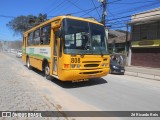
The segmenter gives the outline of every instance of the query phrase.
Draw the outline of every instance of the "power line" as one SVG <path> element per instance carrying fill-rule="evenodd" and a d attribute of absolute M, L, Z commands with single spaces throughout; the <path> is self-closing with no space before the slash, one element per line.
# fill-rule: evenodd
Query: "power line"
<path fill-rule="evenodd" d="M 91 9 L 87 9 L 82 11 L 72 13 L 70 14 L 75 14 L 84 12 L 85 10 L 85 12 L 90 11 L 92 11 L 96 9 L 94 8 L 89 8 Z M 100 5 L 95 8 L 98 8 L 102 5 Z"/>
<path fill-rule="evenodd" d="M 89 12 L 93 12 L 91 11 L 95 10 L 95 8 L 89 8 L 91 9 L 88 9 L 76 12 L 71 13 L 67 13 L 72 15 L 73 14 L 77 14 L 89 11 Z M 102 5 L 100 5 L 96 7 L 97 9 L 98 8 Z M 55 16 L 47 16 L 50 17 L 57 17 Z"/>
<path fill-rule="evenodd" d="M 61 1 L 60 0 L 57 2 L 54 1 L 54 2 L 50 4 L 46 7 L 45 8 L 42 12 L 43 14 L 46 10 L 47 9 L 48 10 L 51 6 L 52 8 L 54 4 L 55 6 L 56 2 L 57 4 Z"/>
<path fill-rule="evenodd" d="M 51 12 L 59 7 L 67 1 L 63 1 L 59 4 L 54 8 L 53 8 L 48 12 L 47 13 L 47 14 L 51 13 Z"/>
<path fill-rule="evenodd" d="M 83 9 L 82 9 L 74 3 L 69 0 L 67 0 L 67 1 L 79 9 L 83 11 Z"/>
<path fill-rule="evenodd" d="M 110 23 L 109 24 L 109 25 L 113 25 L 113 26 L 121 24 L 122 26 L 122 24 L 126 24 L 131 20 L 127 19 L 129 20 L 123 20 Z M 156 15 L 151 15 L 142 17 L 134 18 L 134 20 L 141 19 L 145 18 L 152 17 L 160 15 L 160 14 L 154 14 Z M 154 20 L 149 20 L 152 21 Z"/>
<path fill-rule="evenodd" d="M 126 2 L 122 3 L 115 3 L 117 2 L 113 3 L 114 4 L 140 4 L 145 2 L 130 2 L 126 3 L 128 2 L 124 3 Z M 144 1 L 150 3 L 155 1 Z"/>
<path fill-rule="evenodd" d="M 106 20 L 107 21 L 111 21 L 120 19 L 125 18 L 131 17 L 131 15 L 127 15 L 129 16 L 125 16 L 112 19 Z"/>
<path fill-rule="evenodd" d="M 71 8 L 73 7 L 68 7 L 71 5 L 69 4 L 68 3 L 69 6 L 65 6 L 64 8 L 59 10 L 57 13 L 59 12 L 60 14 L 61 11 L 65 11 L 66 13 L 66 10 Z M 80 0 L 78 0 L 74 3 L 76 3 Z M 63 4 L 63 6 L 66 5 L 66 4 Z"/>
<path fill-rule="evenodd" d="M 124 23 L 130 20 L 131 19 L 126 19 L 128 20 L 124 20 L 113 22 L 108 22 L 108 24 L 115 24 L 118 23 L 116 24 L 120 23 Z"/>
<path fill-rule="evenodd" d="M 160 15 L 160 14 L 150 15 L 149 16 L 145 16 L 145 17 L 139 17 L 134 19 L 134 20 L 140 19 L 140 18 L 153 17 L 154 16 Z M 119 26 L 116 27 L 116 26 L 115 27 L 111 27 L 111 28 L 119 28 Z M 154 20 L 150 20 L 150 21 L 154 21 Z M 115 25 L 118 25 L 118 24 L 115 24 Z M 128 22 L 126 21 L 126 22 Z M 122 27 L 124 27 L 122 26 Z M 114 24 L 113 25 L 114 25 Z M 122 25 L 122 24 L 121 25 Z M 126 24 L 125 24 L 126 25 Z"/>
<path fill-rule="evenodd" d="M 160 2 L 157 2 L 150 4 L 137 7 L 132 9 L 126 12 L 131 12 L 140 10 L 146 8 L 151 7 L 151 6 L 159 4 Z M 117 13 L 120 14 L 122 13 Z"/>
<path fill-rule="evenodd" d="M 127 26 L 125 25 L 126 26 L 121 26 L 113 27 L 109 27 L 112 29 L 119 28 L 123 28 Z"/>
<path fill-rule="evenodd" d="M 93 11 L 97 8 L 99 8 L 101 5 L 100 6 L 90 9 L 91 10 L 82 15 L 79 17 L 86 16 L 84 15 L 88 14 Z"/>
<path fill-rule="evenodd" d="M 91 0 L 96 10 L 99 17 L 100 18 L 101 18 L 99 13 L 93 0 Z"/>
<path fill-rule="evenodd" d="M 89 14 L 85 12 L 84 11 L 83 9 L 78 6 L 74 3 L 69 0 L 66 0 L 69 2 L 73 5 L 79 9 L 83 11 L 84 13 Z M 90 17 L 92 17 L 91 14 Z"/>
<path fill-rule="evenodd" d="M 115 3 L 123 0 L 116 0 L 114 1 L 106 3 L 109 4 Z"/>
<path fill-rule="evenodd" d="M 124 14 L 125 13 L 137 11 L 143 9 L 147 7 L 147 8 L 151 6 L 159 4 L 160 2 L 157 2 L 156 0 L 156 2 L 149 4 L 144 5 L 136 7 L 126 10 L 122 10 L 122 11 L 115 14 L 115 15 L 118 14 L 119 15 L 120 14 Z"/>
<path fill-rule="evenodd" d="M 109 9 L 108 8 L 108 14 L 109 12 L 114 19 L 115 17 L 115 15 L 111 13 Z"/>
<path fill-rule="evenodd" d="M 0 17 L 9 18 L 16 18 L 14 16 L 10 16 L 4 15 L 0 15 Z"/>
<path fill-rule="evenodd" d="M 127 15 L 129 16 L 125 16 L 113 19 L 107 20 L 110 21 L 119 19 L 131 17 L 133 15 Z M 160 14 L 153 14 L 155 15 L 151 15 L 142 17 L 134 18 L 136 19 L 149 17 L 154 16 L 160 15 Z"/>

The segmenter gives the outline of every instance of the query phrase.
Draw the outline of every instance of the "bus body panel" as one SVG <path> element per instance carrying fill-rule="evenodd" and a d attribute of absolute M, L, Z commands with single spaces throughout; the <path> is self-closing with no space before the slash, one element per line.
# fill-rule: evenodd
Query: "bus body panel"
<path fill-rule="evenodd" d="M 93 78 L 99 78 L 105 76 L 109 73 L 109 68 L 103 68 L 105 69 L 93 70 L 63 70 L 61 74 L 62 74 L 64 75 L 60 75 L 59 78 L 60 80 L 64 81 L 68 81 L 81 80 Z M 95 73 L 96 71 L 96 74 L 85 74 L 86 73 Z M 84 73 L 84 74 L 80 74 L 83 73 Z"/>
<path fill-rule="evenodd" d="M 109 55 L 105 55 L 101 54 L 100 55 L 92 54 L 93 55 L 83 54 L 79 55 L 65 54 L 63 49 L 60 57 L 60 51 L 59 53 L 60 44 L 61 40 L 58 40 L 57 47 L 58 45 L 57 62 L 57 70 L 55 73 L 54 68 L 55 64 L 54 62 L 55 54 L 54 56 L 55 35 L 55 31 L 60 27 L 61 23 L 61 21 L 67 16 L 61 16 L 56 18 L 55 18 L 41 24 L 24 33 L 23 43 L 22 50 L 22 59 L 25 63 L 27 59 L 27 57 L 29 57 L 31 66 L 32 66 L 42 71 L 43 69 L 43 61 L 44 59 L 48 61 L 50 69 L 50 75 L 56 76 L 60 79 L 58 80 L 66 81 L 83 80 L 81 79 L 97 78 L 102 77 L 108 74 L 110 69 L 109 67 L 110 59 Z M 48 45 L 39 45 L 41 44 L 34 46 L 34 45 L 29 46 L 27 45 L 28 33 L 33 32 L 41 27 L 45 26 L 47 24 L 51 24 L 52 30 L 51 28 L 50 40 L 50 44 Z M 95 21 L 80 18 L 72 17 L 68 17 L 70 18 L 83 21 L 90 22 L 101 25 L 103 25 Z M 80 66 L 76 68 L 72 67 L 75 66 Z M 105 66 L 102 65 L 104 64 Z"/>
<path fill-rule="evenodd" d="M 91 78 L 98 78 L 106 75 L 109 73 L 110 67 L 109 69 L 110 57 L 108 55 L 104 55 L 103 57 L 100 55 L 83 55 L 85 56 L 77 55 L 69 55 L 63 54 L 63 56 L 59 65 L 60 68 L 58 73 L 59 79 L 63 81 L 78 80 L 86 79 Z M 81 68 L 71 68 L 71 65 L 78 65 L 79 63 L 80 67 Z M 72 59 L 78 60 L 79 58 L 79 61 L 74 61 L 76 62 L 72 63 Z M 65 68 L 65 64 L 69 64 L 69 68 Z M 103 67 L 102 64 L 103 64 L 107 65 Z"/>

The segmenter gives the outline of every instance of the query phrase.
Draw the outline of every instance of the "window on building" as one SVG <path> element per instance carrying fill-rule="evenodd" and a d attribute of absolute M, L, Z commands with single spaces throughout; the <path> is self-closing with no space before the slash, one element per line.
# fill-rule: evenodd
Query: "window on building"
<path fill-rule="evenodd" d="M 132 28 L 132 40 L 140 40 L 140 25 L 134 25 Z"/>
<path fill-rule="evenodd" d="M 147 27 L 148 31 L 147 38 L 148 40 L 152 40 L 155 39 L 153 40 L 157 39 L 157 28 L 158 24 L 156 23 L 152 23 L 148 24 L 148 29 Z"/>
<path fill-rule="evenodd" d="M 39 45 L 40 41 L 40 29 L 38 29 L 34 31 L 34 37 L 33 35 L 34 45 Z"/>
<path fill-rule="evenodd" d="M 147 36 L 148 24 L 143 24 L 141 25 L 140 26 L 140 39 L 143 40 L 147 40 Z"/>
<path fill-rule="evenodd" d="M 160 22 L 156 23 L 158 24 L 157 29 L 157 38 L 160 39 Z"/>
<path fill-rule="evenodd" d="M 160 39 L 160 22 L 155 22 L 153 23 L 149 23 L 145 24 L 137 25 L 132 26 L 132 40 L 153 40 Z"/>
<path fill-rule="evenodd" d="M 28 36 L 28 45 L 33 45 L 33 33 L 29 33 Z"/>
<path fill-rule="evenodd" d="M 41 29 L 41 37 L 40 44 L 46 45 L 50 44 L 50 39 L 51 29 L 51 25 L 48 25 L 42 28 Z"/>

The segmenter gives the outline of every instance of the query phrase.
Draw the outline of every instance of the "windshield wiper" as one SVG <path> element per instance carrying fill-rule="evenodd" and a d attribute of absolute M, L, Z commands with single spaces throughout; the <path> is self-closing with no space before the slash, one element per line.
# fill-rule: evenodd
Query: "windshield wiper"
<path fill-rule="evenodd" d="M 100 46 L 97 46 L 99 51 L 100 51 L 101 55 L 102 58 L 104 55 L 101 49 L 100 50 Z"/>

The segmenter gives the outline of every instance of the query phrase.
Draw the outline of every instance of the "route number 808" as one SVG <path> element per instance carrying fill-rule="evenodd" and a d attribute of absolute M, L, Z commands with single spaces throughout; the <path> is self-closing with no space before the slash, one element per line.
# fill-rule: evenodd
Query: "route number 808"
<path fill-rule="evenodd" d="M 71 58 L 71 63 L 80 63 L 80 58 Z"/>

